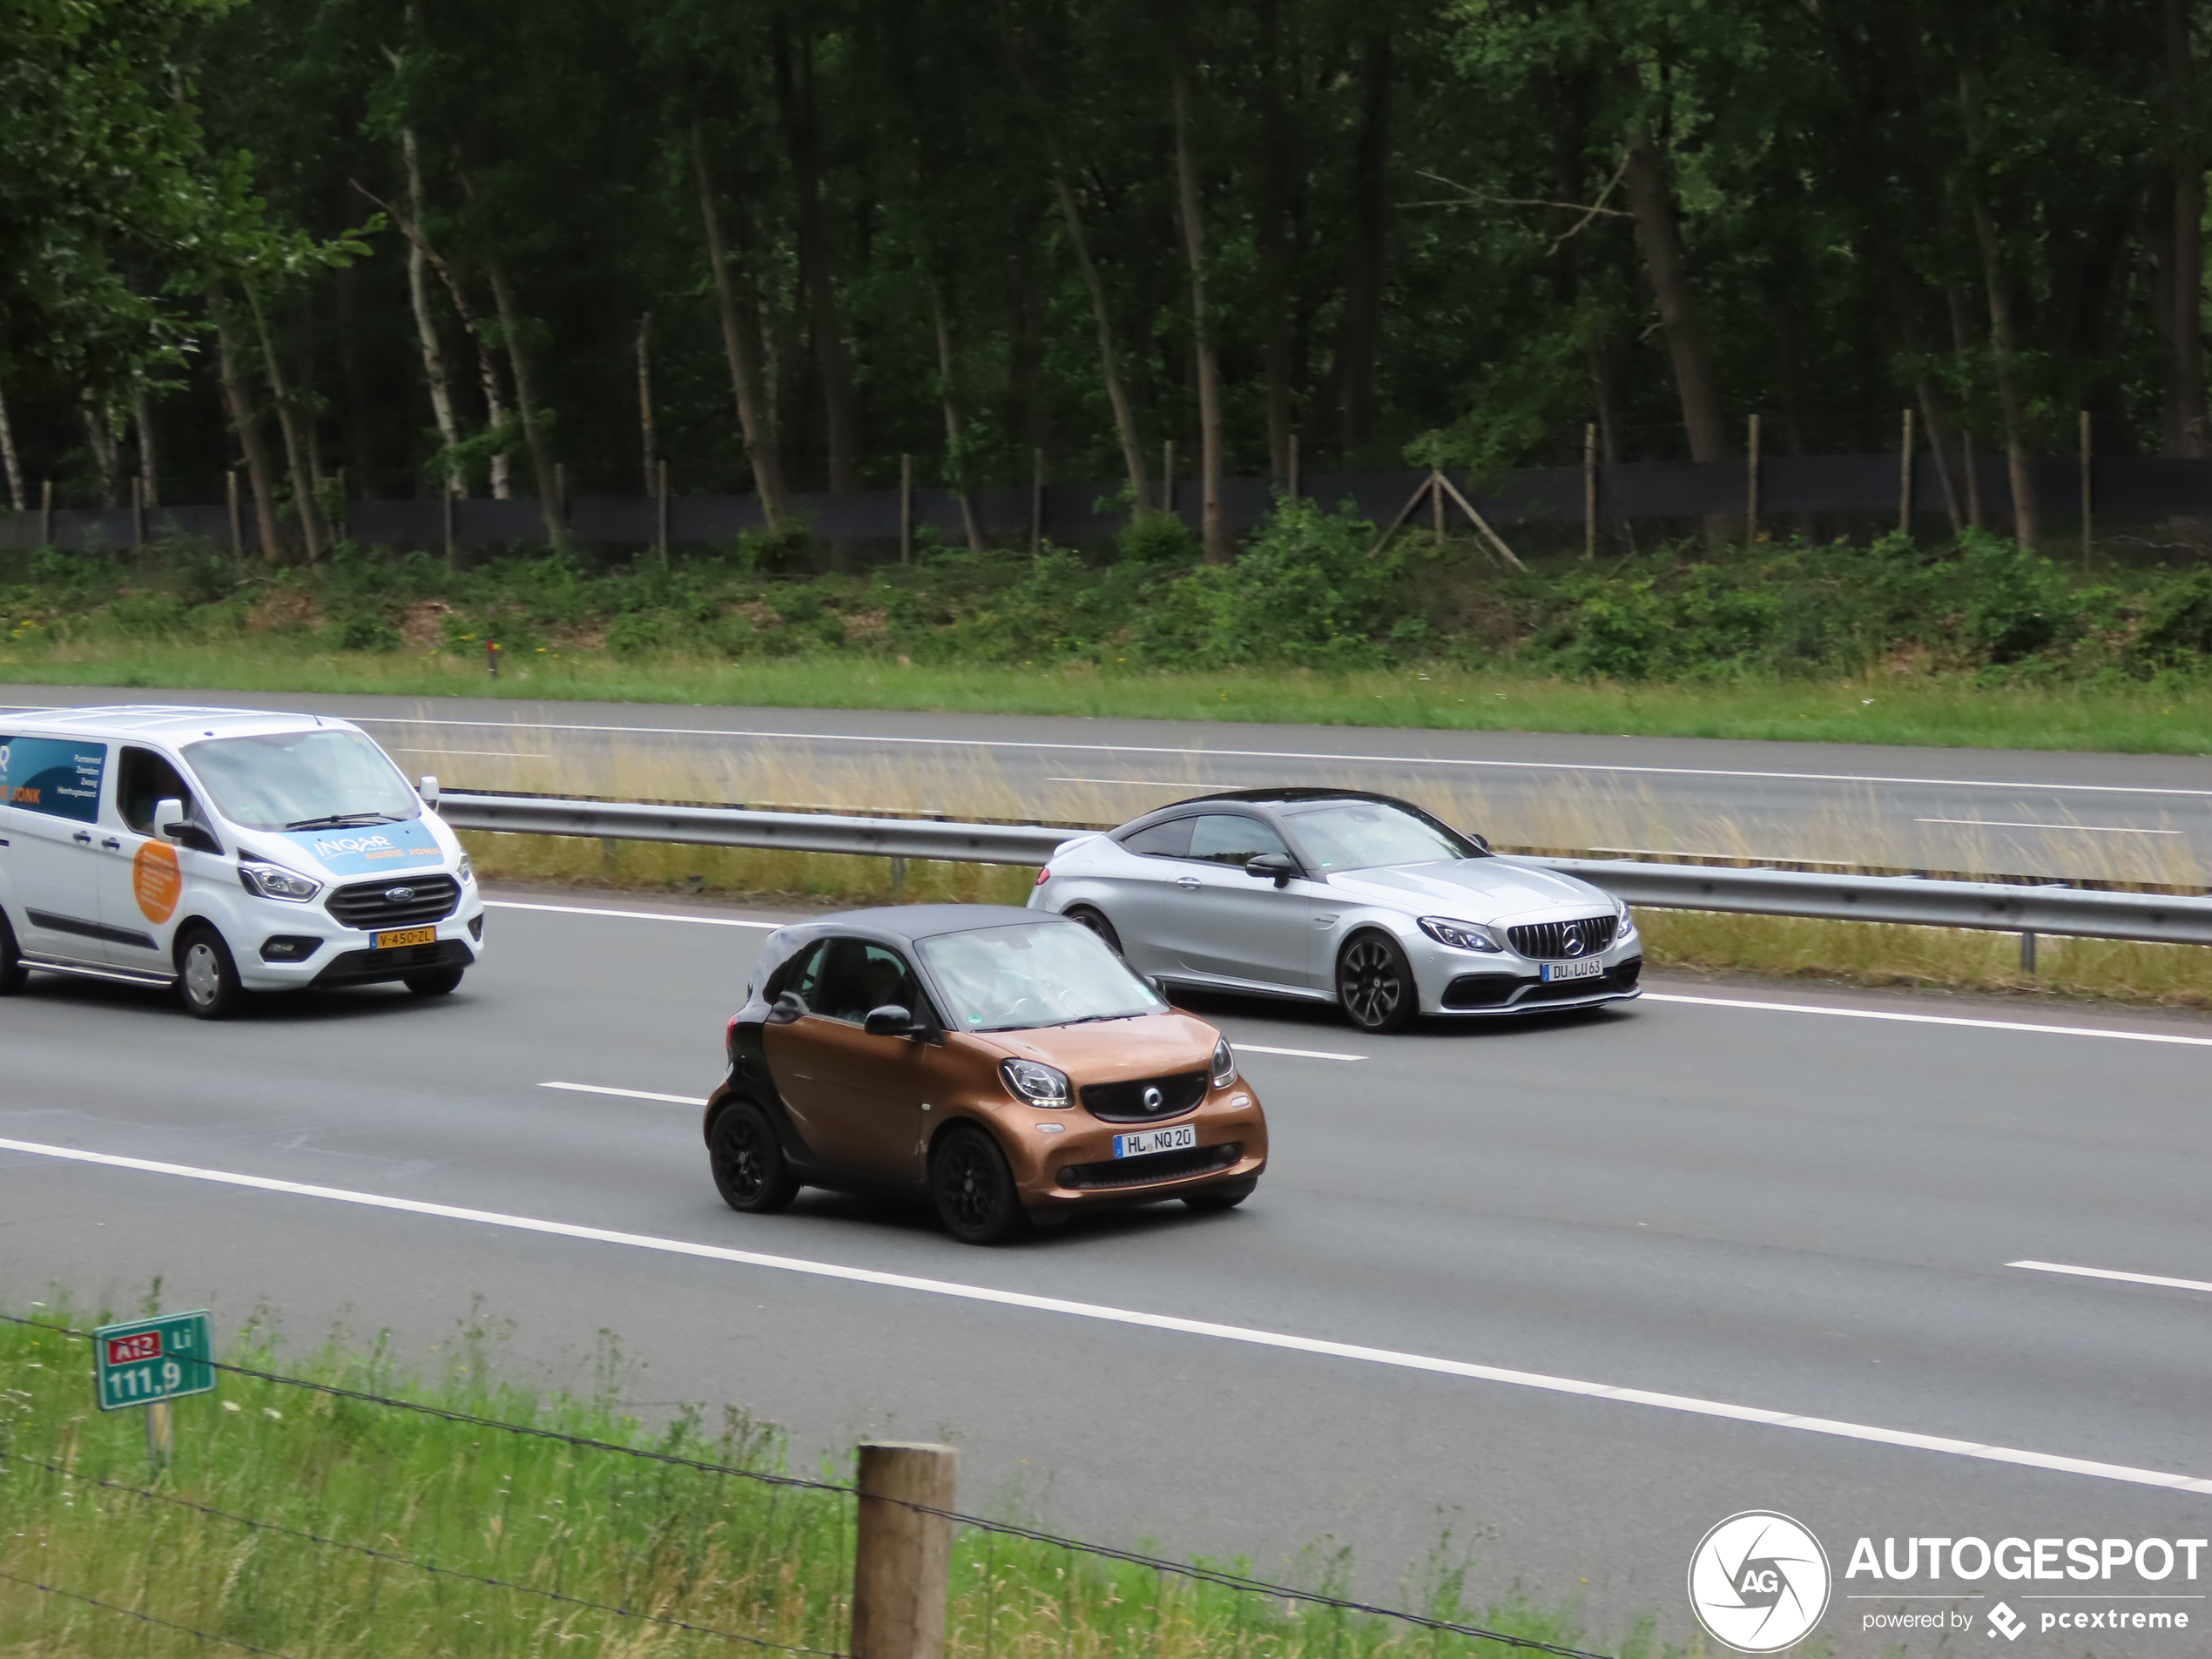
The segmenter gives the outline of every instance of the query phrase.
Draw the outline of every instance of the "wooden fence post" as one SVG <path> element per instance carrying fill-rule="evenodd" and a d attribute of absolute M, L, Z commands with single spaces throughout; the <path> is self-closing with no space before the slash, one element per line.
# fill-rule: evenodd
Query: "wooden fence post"
<path fill-rule="evenodd" d="M 911 454 L 902 454 L 901 460 L 899 509 L 900 552 L 901 563 L 911 563 L 913 543 L 913 457 Z"/>
<path fill-rule="evenodd" d="M 243 549 L 242 516 L 238 474 L 234 468 L 226 471 L 226 499 L 229 522 L 231 547 L 234 557 L 242 557 Z M 450 552 L 450 532 L 448 528 L 448 556 Z"/>
<path fill-rule="evenodd" d="M 1177 511 L 1175 475 L 1175 444 L 1171 439 L 1163 442 L 1162 494 L 1162 511 L 1172 515 Z"/>
<path fill-rule="evenodd" d="M 132 542 L 133 550 L 142 550 L 146 540 L 145 482 L 143 474 L 133 475 L 132 484 Z"/>
<path fill-rule="evenodd" d="M 1749 416 L 1746 473 L 1746 543 L 1755 543 L 1757 539 L 1760 502 L 1761 418 L 1757 412 Z"/>
<path fill-rule="evenodd" d="M 1034 466 L 1031 500 L 1029 548 L 1033 557 L 1041 554 L 1043 526 L 1045 478 L 1045 453 L 1042 447 L 1034 449 Z"/>
<path fill-rule="evenodd" d="M 1899 460 L 1898 535 L 1910 538 L 1911 531 L 1915 456 L 1915 411 L 1909 407 L 1902 411 L 1901 422 L 1902 431 Z"/>
<path fill-rule="evenodd" d="M 656 462 L 656 517 L 655 546 L 657 553 L 664 563 L 668 556 L 670 539 L 670 494 L 667 461 L 663 457 Z"/>
<path fill-rule="evenodd" d="M 1287 496 L 1293 501 L 1299 499 L 1301 491 L 1299 438 L 1295 432 L 1288 436 L 1288 467 Z"/>
<path fill-rule="evenodd" d="M 1585 523 L 1583 558 L 1587 561 L 1594 560 L 1596 549 L 1597 523 L 1597 426 L 1589 422 L 1586 427 L 1583 450 L 1583 502 Z"/>
<path fill-rule="evenodd" d="M 944 1514 L 923 1513 L 913 1506 L 950 1512 L 956 1498 L 957 1450 L 948 1446 L 884 1441 L 860 1446 L 851 1650 L 856 1659 L 942 1659 L 948 1601 L 952 1523 Z"/>
<path fill-rule="evenodd" d="M 2080 494 L 2081 528 L 2081 556 L 2085 569 L 2092 558 L 2093 497 L 2092 424 L 2090 412 L 2084 410 L 2079 413 L 2080 453 Z"/>
<path fill-rule="evenodd" d="M 457 515 L 455 487 L 449 479 L 443 489 L 442 498 L 442 523 L 444 554 L 449 570 L 458 570 L 457 548 Z M 233 481 L 233 516 L 236 512 L 235 473 Z"/>
<path fill-rule="evenodd" d="M 53 543 L 53 484 L 51 478 L 42 479 L 41 504 L 41 545 L 51 549 Z"/>

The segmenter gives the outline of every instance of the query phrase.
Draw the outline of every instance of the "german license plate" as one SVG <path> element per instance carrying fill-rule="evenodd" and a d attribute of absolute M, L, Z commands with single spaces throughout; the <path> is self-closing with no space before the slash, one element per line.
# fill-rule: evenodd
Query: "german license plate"
<path fill-rule="evenodd" d="M 1541 975 L 1546 982 L 1552 982 L 1602 977 L 1606 970 L 1602 960 L 1594 958 L 1568 962 L 1544 964 Z"/>
<path fill-rule="evenodd" d="M 438 939 L 435 927 L 427 927 L 381 932 L 374 936 L 374 948 L 382 949 L 435 944 Z"/>
<path fill-rule="evenodd" d="M 1195 1148 L 1197 1130 L 1195 1124 L 1180 1125 L 1117 1135 L 1113 1138 L 1113 1155 L 1116 1159 L 1159 1152 Z"/>

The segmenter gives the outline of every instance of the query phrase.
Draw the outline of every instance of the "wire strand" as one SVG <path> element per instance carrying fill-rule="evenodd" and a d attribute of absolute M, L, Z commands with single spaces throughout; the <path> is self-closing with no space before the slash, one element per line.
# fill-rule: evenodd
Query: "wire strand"
<path fill-rule="evenodd" d="M 203 1642 L 215 1642 L 253 1654 L 271 1656 L 271 1659 L 291 1659 L 276 1650 L 201 1630 L 80 1593 L 47 1585 L 0 1569 L 0 1578 L 51 1595 L 58 1595 L 138 1619 L 143 1622 L 192 1635 Z"/>

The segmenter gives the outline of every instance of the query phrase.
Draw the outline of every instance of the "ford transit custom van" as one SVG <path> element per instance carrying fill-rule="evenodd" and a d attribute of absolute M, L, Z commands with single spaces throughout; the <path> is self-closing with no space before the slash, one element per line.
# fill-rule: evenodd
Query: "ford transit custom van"
<path fill-rule="evenodd" d="M 36 971 L 173 988 L 188 1010 L 206 1019 L 234 1015 L 249 993 L 396 982 L 423 997 L 449 994 L 482 953 L 483 910 L 468 856 L 435 811 L 435 780 L 412 786 L 382 750 L 355 725 L 329 717 L 159 705 L 0 712 L 0 995 L 20 991 Z"/>

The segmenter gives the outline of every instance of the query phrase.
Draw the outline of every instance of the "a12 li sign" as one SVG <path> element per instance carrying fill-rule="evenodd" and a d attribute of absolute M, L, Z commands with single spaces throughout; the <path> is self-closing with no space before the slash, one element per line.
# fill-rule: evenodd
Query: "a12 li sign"
<path fill-rule="evenodd" d="M 102 1327 L 94 1332 L 98 1406 L 103 1410 L 118 1410 L 213 1391 L 216 1386 L 208 1313 L 201 1311 Z"/>

